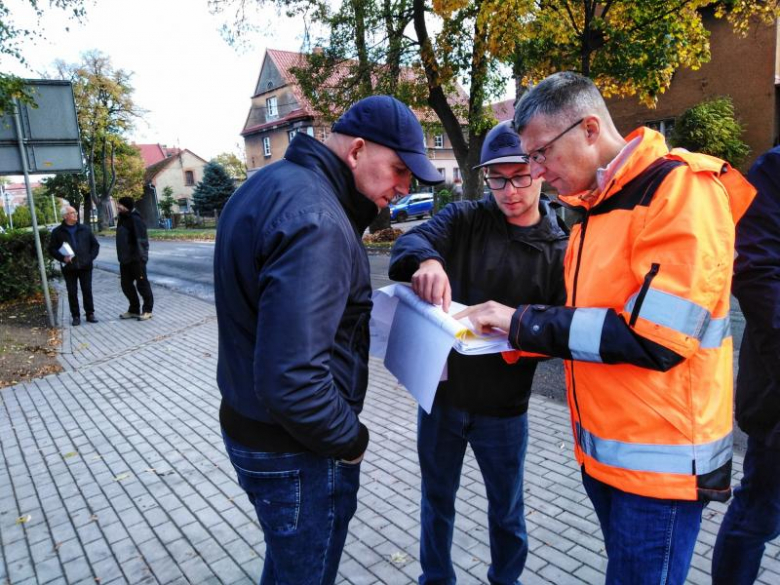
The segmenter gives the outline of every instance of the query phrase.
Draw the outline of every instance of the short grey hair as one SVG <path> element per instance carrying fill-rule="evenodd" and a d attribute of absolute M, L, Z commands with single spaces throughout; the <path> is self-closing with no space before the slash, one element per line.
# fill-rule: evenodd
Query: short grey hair
<path fill-rule="evenodd" d="M 527 91 L 517 102 L 513 122 L 516 131 L 520 132 L 537 116 L 541 115 L 553 118 L 561 118 L 570 123 L 585 116 L 595 114 L 608 116 L 608 111 L 603 98 L 594 83 L 588 78 L 573 72 L 559 72 L 549 76 Z"/>

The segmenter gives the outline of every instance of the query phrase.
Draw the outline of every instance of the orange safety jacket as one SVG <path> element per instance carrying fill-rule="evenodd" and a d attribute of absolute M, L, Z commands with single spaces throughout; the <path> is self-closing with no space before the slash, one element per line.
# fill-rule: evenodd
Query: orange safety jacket
<path fill-rule="evenodd" d="M 588 475 L 618 489 L 643 496 L 684 500 L 726 500 L 730 495 L 732 444 L 732 344 L 729 315 L 735 225 L 756 194 L 741 174 L 719 159 L 678 149 L 668 152 L 662 134 L 641 127 L 626 138 L 629 142 L 638 137 L 642 140 L 603 190 L 560 197 L 563 202 L 584 210 L 584 220 L 573 227 L 565 261 L 567 307 L 525 305 L 515 311 L 509 337 L 518 354 L 505 356 L 508 362 L 524 354 L 543 354 L 566 359 L 568 395 L 577 460 Z"/>

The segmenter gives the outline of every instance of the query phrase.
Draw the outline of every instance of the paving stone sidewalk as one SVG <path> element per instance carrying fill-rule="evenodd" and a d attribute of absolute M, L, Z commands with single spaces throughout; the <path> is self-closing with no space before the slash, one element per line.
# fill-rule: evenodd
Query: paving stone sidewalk
<path fill-rule="evenodd" d="M 0 390 L 0 582 L 15 584 L 249 584 L 258 581 L 265 547 L 251 507 L 238 485 L 223 449 L 217 416 L 219 396 L 215 381 L 217 329 L 211 304 L 156 286 L 154 319 L 144 322 L 118 320 L 125 306 L 116 275 L 97 270 L 93 277 L 98 323 L 65 328 L 61 358 L 65 372 Z M 419 573 L 419 475 L 415 446 L 416 406 L 379 361 L 372 360 L 368 395 L 362 420 L 370 427 L 372 441 L 362 467 L 360 501 L 342 559 L 339 584 L 414 584 Z M 523 584 L 603 584 L 605 560 L 598 526 L 573 461 L 567 407 L 559 402 L 536 396 L 532 397 L 525 491 L 531 548 Z M 464 465 L 453 551 L 459 584 L 484 583 L 489 562 L 485 491 L 477 465 L 469 452 Z M 692 584 L 707 584 L 711 551 L 724 506 L 708 506 L 689 579 Z M 759 584 L 780 584 L 780 546 L 770 545 Z M 735 480 L 741 470 L 741 457 L 735 460 Z"/>

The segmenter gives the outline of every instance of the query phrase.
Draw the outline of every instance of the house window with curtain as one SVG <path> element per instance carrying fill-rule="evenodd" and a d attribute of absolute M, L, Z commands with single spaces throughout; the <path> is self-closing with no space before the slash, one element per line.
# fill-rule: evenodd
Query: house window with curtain
<path fill-rule="evenodd" d="M 266 119 L 272 119 L 278 117 L 277 98 L 275 97 L 271 97 L 266 99 Z"/>
<path fill-rule="evenodd" d="M 194 186 L 195 184 L 194 172 L 190 170 L 186 170 L 188 171 L 184 171 L 185 179 L 185 185 L 188 186 Z"/>
<path fill-rule="evenodd" d="M 270 137 L 264 137 L 263 140 L 263 148 L 264 156 L 266 157 L 270 157 L 272 153 Z"/>

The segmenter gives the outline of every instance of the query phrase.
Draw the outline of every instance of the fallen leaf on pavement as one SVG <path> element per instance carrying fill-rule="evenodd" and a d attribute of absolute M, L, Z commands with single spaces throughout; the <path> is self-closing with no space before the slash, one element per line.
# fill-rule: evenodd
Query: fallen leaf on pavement
<path fill-rule="evenodd" d="M 21 516 L 16 520 L 16 524 L 23 524 L 27 523 L 31 520 L 31 516 L 30 514 L 26 514 L 26 515 Z"/>

